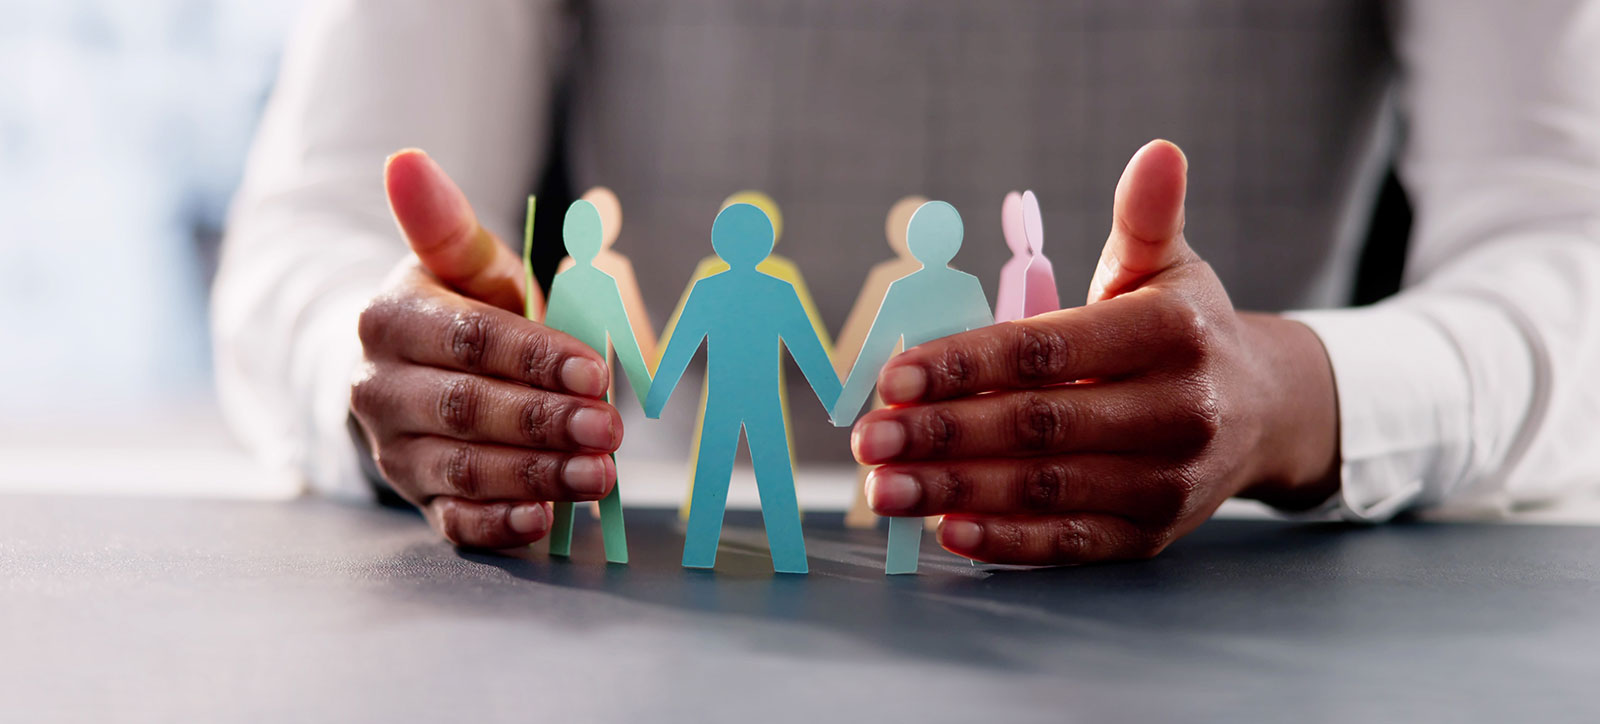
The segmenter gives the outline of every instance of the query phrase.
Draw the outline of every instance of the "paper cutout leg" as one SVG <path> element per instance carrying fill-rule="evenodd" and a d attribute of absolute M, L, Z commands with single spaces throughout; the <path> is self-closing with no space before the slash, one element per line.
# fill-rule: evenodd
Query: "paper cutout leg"
<path fill-rule="evenodd" d="M 725 510 L 727 490 L 729 486 L 740 433 L 741 424 L 734 411 L 720 404 L 717 409 L 708 409 L 705 425 L 701 428 L 695 472 L 695 489 L 687 529 L 682 566 L 692 568 L 714 568 Z"/>
<path fill-rule="evenodd" d="M 620 480 L 607 495 L 597 503 L 598 516 L 601 522 L 604 547 L 607 562 L 628 564 L 628 557 L 623 510 L 620 498 Z M 558 502 L 553 504 L 553 517 L 549 550 L 550 555 L 569 557 L 574 525 L 575 508 L 572 502 Z M 615 461 L 614 453 L 611 457 Z"/>
<path fill-rule="evenodd" d="M 794 483 L 793 464 L 786 434 L 786 421 L 781 411 L 768 407 L 746 421 L 745 433 L 752 460 L 760 498 L 761 508 L 774 570 L 780 573 L 808 573 L 808 568 Z"/>
<path fill-rule="evenodd" d="M 706 387 L 702 387 L 702 392 L 690 445 L 691 454 L 689 462 L 689 481 L 684 500 L 679 509 L 679 519 L 686 522 L 689 518 L 695 488 L 694 484 L 698 461 L 698 450 L 706 413 Z M 791 466 L 797 466 L 787 390 L 786 373 L 781 367 L 778 371 L 779 391 L 779 403 L 784 421 L 785 438 L 789 451 Z"/>

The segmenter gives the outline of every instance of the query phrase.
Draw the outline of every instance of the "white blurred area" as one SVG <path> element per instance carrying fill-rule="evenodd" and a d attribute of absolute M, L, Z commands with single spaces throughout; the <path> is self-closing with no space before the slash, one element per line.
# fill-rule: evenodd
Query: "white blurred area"
<path fill-rule="evenodd" d="M 0 245 L 0 475 L 0 491 L 119 492 L 278 496 L 294 491 L 291 482 L 263 477 L 227 436 L 213 399 L 205 302 L 220 229 L 283 44 L 300 4 L 297 0 L 0 0 Z"/>

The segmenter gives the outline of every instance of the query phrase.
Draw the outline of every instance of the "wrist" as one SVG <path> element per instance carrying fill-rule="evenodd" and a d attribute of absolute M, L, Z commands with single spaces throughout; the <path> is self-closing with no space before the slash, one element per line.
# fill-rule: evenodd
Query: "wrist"
<path fill-rule="evenodd" d="M 1339 426 L 1336 388 L 1331 365 L 1319 337 L 1307 325 L 1274 315 L 1240 314 L 1241 326 L 1254 363 L 1251 372 L 1255 384 L 1260 434 L 1253 458 L 1256 462 L 1237 494 L 1283 509 L 1304 510 L 1320 505 L 1339 490 Z"/>

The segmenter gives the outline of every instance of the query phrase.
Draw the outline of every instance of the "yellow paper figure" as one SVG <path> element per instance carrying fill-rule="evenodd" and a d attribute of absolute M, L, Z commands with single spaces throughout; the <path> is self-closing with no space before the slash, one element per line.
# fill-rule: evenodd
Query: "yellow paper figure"
<path fill-rule="evenodd" d="M 847 377 L 859 354 L 888 288 L 891 283 L 920 269 L 922 264 L 910 255 L 906 239 L 907 226 L 912 215 L 927 199 L 921 196 L 907 196 L 894 204 L 888 214 L 885 227 L 886 241 L 896 257 L 872 266 L 841 331 L 832 357 L 834 366 L 841 379 Z M 853 528 L 870 528 L 876 525 L 877 517 L 870 509 L 864 491 L 865 478 L 874 466 L 859 465 L 855 498 L 845 518 L 846 525 Z M 875 393 L 871 404 L 875 410 L 883 404 Z"/>
<path fill-rule="evenodd" d="M 756 266 L 757 271 L 790 283 L 794 288 L 802 307 L 825 351 L 832 357 L 831 337 L 821 319 L 809 290 L 796 264 L 792 261 L 776 254 L 772 254 Z M 656 346 L 658 352 L 665 349 L 686 302 L 690 291 L 698 280 L 729 270 L 729 265 L 715 254 L 701 260 L 697 265 L 676 308 L 667 322 Z M 744 190 L 733 194 L 722 202 L 721 210 L 738 203 L 752 204 L 764 212 L 772 223 L 775 244 L 780 240 L 783 228 L 781 210 L 770 196 L 760 191 Z M 690 464 L 688 472 L 688 492 L 680 511 L 680 518 L 687 521 L 693 494 L 693 483 L 698 463 L 698 454 L 706 406 L 706 392 L 703 388 L 690 447 Z M 785 430 L 792 431 L 788 403 L 786 381 L 780 368 L 780 398 Z M 792 432 L 787 432 L 791 459 L 795 449 Z M 652 374 L 660 356 L 652 356 Z"/>

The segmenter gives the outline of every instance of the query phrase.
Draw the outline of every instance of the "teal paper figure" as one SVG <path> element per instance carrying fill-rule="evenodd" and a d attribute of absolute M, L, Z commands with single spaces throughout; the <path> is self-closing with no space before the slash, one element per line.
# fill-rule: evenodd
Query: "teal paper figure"
<path fill-rule="evenodd" d="M 825 408 L 832 407 L 840 393 L 840 382 L 792 284 L 755 270 L 774 248 L 774 228 L 765 213 L 752 204 L 738 203 L 726 207 L 715 219 L 712 232 L 713 251 L 731 268 L 695 282 L 660 361 L 644 405 L 646 416 L 657 419 L 703 339 L 707 350 L 706 403 L 683 558 L 685 568 L 711 568 L 715 564 L 729 484 L 741 426 L 750 449 L 774 571 L 805 574 L 808 570 L 780 396 L 781 351 L 787 347 Z"/>
<path fill-rule="evenodd" d="M 960 248 L 964 233 L 963 222 L 954 207 L 943 201 L 930 201 L 919 207 L 908 222 L 907 243 L 911 254 L 923 267 L 890 284 L 836 405 L 830 411 L 835 426 L 850 426 L 870 394 L 880 371 L 903 336 L 906 349 L 946 336 L 993 324 L 993 317 L 979 279 L 947 266 Z M 916 572 L 923 525 L 922 517 L 890 517 L 886 563 L 886 573 L 894 574 Z"/>
<path fill-rule="evenodd" d="M 596 207 L 588 201 L 578 200 L 570 206 L 565 216 L 563 234 L 566 249 L 576 265 L 556 275 L 550 288 L 545 325 L 569 334 L 588 345 L 605 358 L 609 358 L 608 344 L 615 348 L 618 360 L 642 406 L 651 381 L 647 366 L 632 330 L 618 285 L 613 277 L 592 265 L 602 246 L 602 223 Z M 599 504 L 606 559 L 614 563 L 627 563 L 628 559 L 619 482 Z M 551 555 L 569 555 L 574 519 L 573 503 L 559 501 L 555 505 L 550 547 Z"/>

